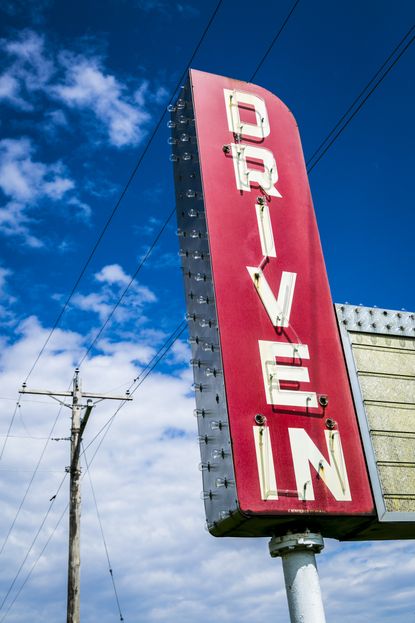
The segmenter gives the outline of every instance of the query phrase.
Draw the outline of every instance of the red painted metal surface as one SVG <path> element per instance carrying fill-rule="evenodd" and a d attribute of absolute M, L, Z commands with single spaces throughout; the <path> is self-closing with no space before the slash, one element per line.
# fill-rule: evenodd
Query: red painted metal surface
<path fill-rule="evenodd" d="M 198 71 L 191 71 L 196 126 L 215 292 L 239 506 L 243 512 L 276 515 L 288 513 L 350 515 L 373 514 L 373 502 L 330 293 L 297 125 L 291 112 L 276 96 L 258 86 Z M 276 159 L 279 177 L 275 185 L 282 197 L 267 197 L 277 254 L 264 263 L 263 273 L 276 297 L 283 271 L 297 273 L 289 326 L 285 328 L 274 328 L 247 271 L 247 266 L 257 267 L 263 258 L 255 209 L 257 197 L 265 194 L 256 184 L 250 192 L 237 190 L 232 154 L 223 152 L 223 145 L 235 143 L 235 138 L 228 125 L 223 89 L 237 90 L 257 95 L 266 102 L 271 134 L 256 142 L 242 134 L 241 145 L 258 145 L 271 151 Z M 267 405 L 257 340 L 300 343 L 308 346 L 310 359 L 301 363 L 309 369 L 310 382 L 297 384 L 296 389 L 327 395 L 330 402 L 325 410 L 319 405 L 313 408 Z M 297 489 L 288 432 L 288 428 L 303 428 L 328 460 L 326 441 L 327 417 L 333 420 L 340 435 L 352 500 L 338 502 L 312 467 L 315 500 L 301 501 L 295 493 Z M 253 431 L 254 417 L 257 413 L 265 414 L 269 428 L 279 497 L 274 500 L 261 498 Z M 241 121 L 255 122 L 255 116 L 248 106 L 240 108 Z"/>

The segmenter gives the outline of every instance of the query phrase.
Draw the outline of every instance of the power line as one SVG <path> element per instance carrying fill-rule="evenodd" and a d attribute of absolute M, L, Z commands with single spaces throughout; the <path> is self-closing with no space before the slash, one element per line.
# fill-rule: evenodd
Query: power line
<path fill-rule="evenodd" d="M 132 171 L 114 207 L 101 232 L 69 295 L 55 321 L 25 380 L 26 383 L 42 355 L 70 302 L 105 233 L 121 203 L 162 122 L 166 114 L 166 110 L 164 110 L 135 166 Z M 80 362 L 78 367 L 81 365 L 107 326 L 135 279 L 157 242 L 174 213 L 174 208 L 167 218 L 148 251 L 146 255 L 138 267 L 130 281 L 109 314 L 84 354 Z M 219 0 L 190 59 L 175 88 L 169 101 L 169 105 L 171 104 L 179 87 L 183 81 L 188 70 L 202 43 L 223 1 Z M 300 0 L 296 0 L 284 21 L 258 65 L 251 79 L 252 80 L 264 62 L 272 48 L 282 32 Z"/>
<path fill-rule="evenodd" d="M 112 583 L 117 606 L 120 619 L 120 621 L 124 621 L 121 609 L 118 593 L 115 582 L 112 565 L 110 559 L 107 545 L 104 533 L 103 528 L 101 517 L 98 506 L 94 488 L 92 481 L 91 473 L 89 467 L 84 447 L 81 441 L 82 449 L 82 453 L 84 457 L 87 472 L 92 494 L 97 516 L 104 547 Z"/>
<path fill-rule="evenodd" d="M 347 126 L 377 87 L 382 81 L 408 48 L 413 42 L 415 38 L 414 36 L 407 44 L 390 66 L 377 82 L 341 129 L 322 153 L 310 169 L 310 172 L 316 165 L 340 134 Z M 330 137 L 344 119 L 368 87 L 379 74 L 396 51 L 411 32 L 413 31 L 413 27 L 409 32 L 395 49 L 375 75 L 354 102 L 329 135 Z M 148 376 L 159 362 L 166 354 L 176 340 L 185 329 L 185 323 L 181 323 L 179 327 L 184 324 L 178 334 L 170 344 L 165 352 L 156 360 L 154 365 L 149 367 L 148 371 L 134 390 L 133 389 L 133 394 Z M 85 356 L 86 356 L 110 320 L 110 316 L 101 331 L 92 344 Z M 313 155 L 311 159 L 316 155 L 321 148 L 326 142 L 328 137 L 327 137 Z M 121 405 L 114 414 L 111 419 L 113 419 L 123 405 Z M 124 292 L 122 296 L 125 296 L 126 291 L 133 281 L 135 277 L 134 277 Z M 108 426 L 107 431 L 111 422 L 108 422 L 106 426 Z M 298 2 L 294 6 L 290 14 L 291 14 Z M 17 412 L 17 404 L 16 406 L 15 413 Z M 160 232 L 158 237 L 160 236 L 162 232 Z M 119 301 L 117 305 L 119 305 L 121 301 Z M 115 312 L 115 308 L 111 315 Z M 176 333 L 177 329 L 173 334 L 174 335 Z M 268 49 L 270 50 L 273 45 Z M 171 214 L 168 220 L 171 218 Z M 265 58 L 261 61 L 262 63 Z M 156 240 L 154 244 L 158 241 Z M 83 361 L 85 357 L 81 360 Z M 147 256 L 148 258 L 149 252 Z M 9 428 L 10 431 L 11 426 Z M 100 432 L 102 432 L 102 428 Z M 95 457 L 96 452 L 94 454 Z"/>
<path fill-rule="evenodd" d="M 325 138 L 320 144 L 307 161 L 306 164 L 309 165 L 318 153 L 351 111 L 367 90 L 369 87 L 402 45 L 406 38 L 411 34 L 415 27 L 415 25 L 410 28 L 410 29 L 405 35 L 373 76 L 367 83 L 361 91 L 356 97 L 352 103 L 336 124 Z"/>
<path fill-rule="evenodd" d="M 138 266 L 130 281 L 114 305 L 107 317 L 83 355 L 77 367 L 80 368 L 82 364 L 108 325 L 117 309 L 126 295 L 129 289 L 135 280 L 142 267 L 148 258 L 173 215 L 175 211 L 175 207 L 170 213 L 160 229 L 146 254 Z M 274 37 L 267 50 L 259 62 L 255 71 L 250 79 L 251 82 L 263 64 L 269 53 L 284 29 L 300 0 L 296 0 L 280 28 Z M 188 69 L 197 51 L 197 48 L 188 64 L 187 68 L 180 78 L 179 86 L 183 80 Z M 214 17 L 219 7 L 220 3 L 216 6 L 216 10 L 206 28 L 208 29 L 210 24 Z M 173 102 L 173 97 L 171 97 L 169 104 Z M 165 111 L 159 122 L 164 118 Z M 175 88 L 176 93 L 178 87 Z"/>
<path fill-rule="evenodd" d="M 59 313 L 49 333 L 24 381 L 27 382 L 43 353 L 68 306 L 80 282 L 96 251 L 138 170 L 166 114 L 166 110 L 164 110 L 152 132 L 149 139 L 133 169 L 98 238 L 93 247 L 69 295 Z M 141 268 L 153 249 L 172 216 L 174 212 L 174 209 L 167 218 L 152 244 L 148 252 L 134 274 L 131 280 L 118 300 L 102 326 L 98 332 L 82 358 L 78 367 L 81 365 L 98 339 L 105 329 L 136 277 Z M 179 87 L 182 83 L 191 64 L 197 53 L 223 1 L 219 0 L 187 64 L 187 65 L 173 91 L 168 104 L 171 104 Z M 300 0 L 296 0 L 291 9 L 258 65 L 250 80 L 252 80 L 263 64 L 269 53 L 282 32 Z"/>
<path fill-rule="evenodd" d="M 186 329 L 187 323 L 183 320 L 176 328 L 174 332 L 170 335 L 145 369 L 146 371 L 145 376 L 138 375 L 129 386 L 132 387 L 140 378 L 140 382 L 135 388 L 132 393 L 136 391 L 173 346 L 176 341 Z M 19 596 L 34 570 L 61 522 L 66 514 L 69 505 L 67 504 L 52 532 L 45 543 L 40 553 L 30 569 L 16 594 L 7 609 L 0 622 L 3 623 L 9 611 Z M 104 431 L 104 434 L 93 455 L 87 466 L 87 471 L 89 472 L 90 467 L 114 419 L 122 407 L 125 403 L 124 401 L 116 410 L 114 414 L 100 430 L 90 443 L 83 449 L 82 454 L 85 455 L 85 450 L 88 449 L 98 436 Z M 12 582 L 13 586 L 8 591 L 7 595 L 9 594 L 18 578 L 24 564 L 28 557 L 43 526 L 50 511 L 50 507 L 41 523 L 41 524 L 31 545 L 24 558 L 24 562 L 20 566 L 18 571 Z M 53 502 L 60 490 L 67 475 L 66 473 L 64 478 L 60 484 L 56 494 L 49 501 Z M 3 604 L 7 597 L 3 600 Z M 113 580 L 113 573 L 111 575 Z"/>
<path fill-rule="evenodd" d="M 407 44 L 386 71 L 376 83 L 351 116 L 341 129 L 340 129 L 314 163 L 309 169 L 309 173 L 313 169 L 329 148 L 347 126 L 364 104 L 368 98 L 375 90 L 411 44 L 415 37 L 413 37 Z M 107 325 L 119 304 L 133 282 L 136 275 L 151 252 L 165 228 L 172 215 L 174 210 L 169 214 L 168 218 L 161 229 L 146 255 L 144 259 L 140 264 L 133 277 L 103 325 L 92 343 L 87 350 L 81 362 L 83 362 L 86 357 Z M 412 31 L 414 27 L 412 27 L 402 40 L 375 75 L 369 82 L 368 85 L 370 85 L 388 61 Z M 263 62 L 265 58 L 282 29 L 285 25 L 298 3 L 297 1 L 293 6 L 291 10 L 279 32 L 274 39 L 266 54 L 263 58 L 258 66 L 257 71 Z M 9 433 L 18 407 L 18 403 L 9 428 Z M 0 457 L 3 452 L 7 439 L 7 435 L 6 437 Z M 327 138 L 326 138 L 321 145 L 322 145 L 326 142 Z M 339 123 L 344 119 L 346 114 L 342 118 Z M 333 133 L 334 129 L 333 128 L 329 136 Z M 318 153 L 320 146 L 315 153 Z M 359 95 L 356 101 L 358 100 L 361 95 Z M 3 551 L 4 545 L 0 552 Z M 184 330 L 183 326 L 182 332 Z M 217 7 L 218 10 L 219 5 Z M 213 19 L 213 15 L 211 19 Z M 115 413 L 113 417 L 115 417 Z"/>
<path fill-rule="evenodd" d="M 310 173 L 349 124 L 377 88 L 406 51 L 415 40 L 415 36 L 413 36 L 400 52 L 387 69 L 381 76 L 367 94 L 343 125 L 336 133 L 316 159 L 312 165 L 307 167 L 307 172 Z M 413 26 L 390 56 L 385 62 L 368 84 L 367 86 L 371 84 L 375 78 L 388 61 L 389 59 L 413 30 L 415 26 Z M 310 161 L 326 142 L 341 122 L 341 119 L 315 152 L 311 158 L 306 164 L 308 164 Z M 343 115 L 342 120 L 346 117 L 350 109 Z M 361 97 L 358 96 L 354 103 Z M 350 107 L 352 108 L 354 104 Z"/>
<path fill-rule="evenodd" d="M 67 474 L 65 474 L 58 487 L 56 494 L 50 499 L 50 503 L 48 508 L 34 537 L 29 548 L 26 553 L 7 591 L 0 605 L 0 611 L 2 610 L 4 605 L 18 578 L 36 542 L 53 506 L 56 498 L 66 478 Z M 3 621 L 8 611 L 8 609 L 4 617 L 0 620 Z M 12 605 L 14 602 L 12 600 Z"/>
<path fill-rule="evenodd" d="M 22 403 L 20 400 L 18 410 L 20 421 L 24 429 L 29 437 L 31 437 L 32 436 L 27 426 L 22 414 Z"/>
<path fill-rule="evenodd" d="M 79 364 L 81 365 L 108 324 L 116 310 L 134 281 L 139 271 L 151 253 L 172 216 L 175 210 L 173 209 L 164 223 L 142 261 L 140 263 L 129 283 L 117 301 L 104 323 L 99 330 L 94 339 L 87 349 Z M 414 36 L 405 47 L 362 102 L 347 122 L 330 143 L 326 149 L 312 166 L 309 170 L 310 172 L 328 149 L 362 106 L 413 41 L 415 37 Z M 378 75 L 399 48 L 415 27 L 414 25 L 403 38 L 369 82 L 340 120 L 322 143 L 315 153 L 317 153 L 321 147 L 333 133 L 359 98 Z M 294 4 L 291 10 L 270 46 L 258 66 L 253 76 L 256 74 L 288 20 L 299 2 L 298 0 Z M 168 339 L 167 342 L 171 339 L 175 340 L 174 334 L 180 329 L 180 334 L 184 331 L 185 323 L 180 323 L 173 333 Z M 103 428 L 109 425 L 123 405 L 121 404 L 110 420 L 105 424 Z M 157 352 L 153 359 L 157 358 L 158 354 Z M 97 435 L 101 433 L 103 429 L 101 429 Z M 139 387 L 140 383 L 132 393 Z M 165 347 L 162 345 L 161 350 Z M 150 373 L 153 368 L 150 368 Z M 143 378 L 144 381 L 147 375 Z"/>
<path fill-rule="evenodd" d="M 173 208 L 157 234 L 149 248 L 136 269 L 129 282 L 111 310 L 106 319 L 96 334 L 89 346 L 88 346 L 77 367 L 80 368 L 82 364 L 97 341 L 102 334 L 112 318 L 116 310 L 119 306 L 126 295 L 129 289 L 132 285 L 140 271 L 150 255 L 175 212 L 175 208 Z"/>
<path fill-rule="evenodd" d="M 41 462 L 42 461 L 48 445 L 54 429 L 56 425 L 62 411 L 63 407 L 62 405 L 59 409 L 50 431 L 49 436 L 44 445 L 34 470 L 28 484 L 25 492 L 17 510 L 13 520 L 10 526 L 6 536 L 0 549 L 0 557 L 3 552 L 23 506 L 40 466 Z"/>
<path fill-rule="evenodd" d="M 168 351 L 172 348 L 174 344 L 180 337 L 187 327 L 187 321 L 182 321 L 176 328 L 175 330 L 165 342 L 163 346 L 159 349 L 158 353 L 154 356 L 152 360 L 152 364 L 147 366 L 143 373 L 135 378 L 134 383 L 140 381 L 136 386 L 130 393 L 132 395 L 134 394 L 163 358 L 167 355 Z"/>
<path fill-rule="evenodd" d="M 252 82 L 254 78 L 263 64 L 271 50 L 281 34 L 290 18 L 298 4 L 299 4 L 300 0 L 296 0 L 293 5 L 280 28 L 274 37 L 267 50 L 260 61 L 251 77 L 250 76 L 249 82 Z"/>
<path fill-rule="evenodd" d="M 133 275 L 131 279 L 115 304 L 84 354 L 78 365 L 78 369 L 80 367 L 105 329 L 108 325 L 116 310 L 121 303 L 142 267 L 156 245 L 161 235 L 175 212 L 175 207 L 168 216 L 155 238 L 149 249 Z M 282 32 L 300 0 L 296 0 L 276 35 L 274 37 L 266 52 L 258 64 L 254 74 L 250 77 L 251 82 L 263 64 L 269 53 Z M 185 72 L 181 78 L 181 82 L 185 75 Z M 192 58 L 188 65 L 189 68 Z M 170 103 L 171 103 L 173 98 L 171 98 Z"/>
<path fill-rule="evenodd" d="M 2 459 L 5 448 L 13 425 L 16 414 L 20 405 L 20 400 L 16 401 L 16 405 L 10 421 L 8 429 L 4 440 L 0 454 L 0 460 Z"/>
<path fill-rule="evenodd" d="M 136 377 L 130 386 L 130 390 L 140 378 L 142 380 L 132 392 L 133 394 L 161 360 L 167 353 L 186 328 L 186 322 L 182 321 L 176 328 L 163 344 L 144 369 L 140 375 Z M 41 462 L 46 451 L 47 446 L 50 440 L 56 440 L 51 436 L 64 405 L 61 405 L 48 437 L 42 451 L 27 487 L 5 539 L 0 549 L 0 557 L 4 549 L 27 497 L 39 468 Z M 109 421 L 105 424 L 94 438 L 91 443 L 96 439 L 106 427 L 108 427 L 104 435 L 104 439 L 114 419 L 126 401 L 124 401 L 119 406 Z M 145 256 L 147 258 L 168 222 L 167 221 L 150 249 Z M 103 440 L 102 439 L 93 457 L 93 459 Z M 128 286 L 129 288 L 133 280 L 131 280 Z M 168 221 L 171 217 L 174 211 L 169 216 Z M 124 290 L 123 296 L 126 294 Z M 92 344 L 88 351 L 92 348 Z"/>
<path fill-rule="evenodd" d="M 186 321 L 182 321 L 173 332 L 166 340 L 141 373 L 141 374 L 136 377 L 130 385 L 128 391 L 130 395 L 133 395 L 151 373 L 158 364 L 166 355 L 171 348 L 187 327 Z M 112 415 L 88 444 L 85 449 L 88 449 L 99 436 L 104 432 L 104 434 L 93 455 L 91 463 L 103 442 L 115 418 L 121 409 L 126 404 L 123 401 L 117 408 L 113 415 Z M 139 381 L 136 387 L 133 386 Z"/>
<path fill-rule="evenodd" d="M 26 383 L 36 367 L 68 306 L 96 251 L 138 170 L 166 114 L 166 109 L 164 109 L 129 177 L 124 187 L 94 245 L 75 282 L 66 300 L 52 326 L 24 381 Z M 192 62 L 200 48 L 223 1 L 219 0 L 182 74 L 173 91 L 169 101 L 170 106 L 178 89 L 181 85 Z M 142 266 L 139 266 L 132 280 L 118 301 L 102 327 L 98 332 L 81 361 L 83 362 L 112 317 Z M 174 211 L 167 218 L 144 260 L 145 261 L 164 230 Z M 0 452 L 0 461 L 2 457 L 8 440 L 8 434 L 7 434 Z M 17 410 L 18 402 L 9 425 L 8 433 L 10 433 Z"/>
<path fill-rule="evenodd" d="M 53 537 L 62 520 L 65 516 L 69 507 L 68 503 L 59 518 L 53 530 L 46 541 L 43 547 L 35 561 L 33 563 L 24 580 L 20 586 L 14 597 L 8 606 L 6 611 L 0 621 L 2 623 L 6 618 L 10 610 L 21 593 L 23 589 L 41 558 L 49 543 Z M 59 490 L 64 481 L 63 479 L 59 488 Z M 50 507 L 47 512 L 48 516 L 50 509 Z M 27 556 L 31 550 L 29 549 Z"/>
<path fill-rule="evenodd" d="M 30 435 L 8 435 L 9 440 L 10 439 L 21 439 L 42 440 L 47 440 L 47 439 L 56 441 L 67 440 L 70 438 L 59 438 L 45 437 Z M 0 437 L 6 437 L 6 435 L 0 435 Z"/>
<path fill-rule="evenodd" d="M 166 113 L 166 109 L 164 109 L 135 165 L 132 170 L 122 191 L 100 233 L 70 292 L 55 321 L 25 379 L 26 384 L 51 338 L 67 308 L 97 249 L 101 242 L 111 222 L 130 186 L 158 131 L 164 118 Z M 168 105 L 171 104 L 178 89 L 181 85 L 192 62 L 200 48 L 220 7 L 222 0 L 219 0 L 184 70 L 171 95 Z"/>
<path fill-rule="evenodd" d="M 174 208 L 161 228 L 143 260 L 139 265 L 129 283 L 114 306 L 92 342 L 86 351 L 79 364 L 81 365 L 103 332 L 134 281 L 138 273 L 149 256 L 174 213 Z M 401 40 L 399 43 L 359 94 L 345 113 L 315 151 L 306 164 L 309 165 L 315 156 L 327 142 L 368 88 L 373 82 L 415 28 L 414 24 Z M 414 41 L 413 37 L 386 71 L 381 77 L 358 107 L 313 164 L 308 169 L 308 173 L 312 170 L 364 104 L 409 46 Z M 251 82 L 259 70 L 269 53 L 288 21 L 298 4 L 300 0 L 296 0 L 278 32 L 273 39 L 265 54 L 262 58 L 250 80 Z"/>
<path fill-rule="evenodd" d="M 20 397 L 19 401 L 21 406 L 26 403 L 35 403 L 44 405 L 48 405 L 52 407 L 53 407 L 57 406 L 55 405 L 49 401 L 42 400 L 22 399 Z M 11 401 L 16 402 L 16 398 L 14 397 L 6 397 L 2 396 L 1 398 L 0 396 L 0 400 Z"/>

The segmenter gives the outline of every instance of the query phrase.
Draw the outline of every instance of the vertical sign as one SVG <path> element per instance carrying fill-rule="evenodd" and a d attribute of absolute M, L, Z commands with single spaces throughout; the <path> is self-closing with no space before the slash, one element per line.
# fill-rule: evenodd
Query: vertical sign
<path fill-rule="evenodd" d="M 172 139 L 181 250 L 186 287 L 201 436 L 205 504 L 211 531 L 216 534 L 267 534 L 275 531 L 275 525 L 305 520 L 329 536 L 341 536 L 373 512 L 373 501 L 327 279 L 295 117 L 277 97 L 256 85 L 191 70 L 189 82 L 172 115 Z M 206 422 L 221 402 L 221 439 Z M 220 460 L 214 461 L 215 454 L 230 455 L 226 470 Z M 211 323 L 208 343 L 200 323 Z M 197 271 L 201 254 L 205 261 L 203 272 Z M 221 488 L 227 490 L 221 500 Z"/>

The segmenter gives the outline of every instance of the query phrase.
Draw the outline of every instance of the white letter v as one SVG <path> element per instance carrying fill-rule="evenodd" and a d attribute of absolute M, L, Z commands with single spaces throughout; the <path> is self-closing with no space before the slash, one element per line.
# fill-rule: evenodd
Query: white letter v
<path fill-rule="evenodd" d="M 296 279 L 296 273 L 284 272 L 282 274 L 277 300 L 275 297 L 261 269 L 256 267 L 249 267 L 248 265 L 247 269 L 251 277 L 255 287 L 274 327 L 285 327 L 289 326 L 290 315 L 293 298 Z"/>

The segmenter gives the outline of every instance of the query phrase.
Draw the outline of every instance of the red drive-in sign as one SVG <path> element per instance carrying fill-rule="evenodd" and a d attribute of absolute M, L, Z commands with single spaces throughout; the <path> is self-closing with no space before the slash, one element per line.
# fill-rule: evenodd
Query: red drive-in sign
<path fill-rule="evenodd" d="M 276 97 L 259 86 L 192 70 L 190 76 L 216 307 L 238 504 L 241 511 L 247 514 L 312 514 L 360 515 L 373 513 L 373 501 L 332 304 L 297 125 L 291 111 Z"/>

